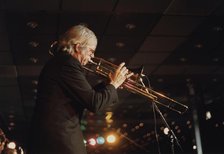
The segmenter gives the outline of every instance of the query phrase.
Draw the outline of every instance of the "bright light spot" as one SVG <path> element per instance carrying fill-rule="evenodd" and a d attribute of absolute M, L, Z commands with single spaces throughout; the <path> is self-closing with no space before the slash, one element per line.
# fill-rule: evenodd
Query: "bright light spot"
<path fill-rule="evenodd" d="M 113 135 L 108 135 L 106 139 L 108 143 L 114 143 L 116 141 L 116 137 Z"/>
<path fill-rule="evenodd" d="M 9 142 L 7 145 L 8 148 L 11 149 L 15 149 L 16 147 L 16 143 L 14 142 Z"/>
<path fill-rule="evenodd" d="M 207 111 L 206 114 L 206 120 L 212 119 L 211 118 L 212 116 L 210 111 Z"/>
<path fill-rule="evenodd" d="M 125 129 L 127 126 L 127 124 L 125 123 L 122 125 Z"/>
<path fill-rule="evenodd" d="M 144 126 L 144 123 L 140 123 L 139 126 L 142 127 Z"/>
<path fill-rule="evenodd" d="M 122 135 L 127 136 L 129 134 L 126 132 Z"/>
<path fill-rule="evenodd" d="M 131 23 L 128 24 L 127 23 L 125 27 L 129 30 L 135 29 L 136 27 L 136 25 Z"/>
<path fill-rule="evenodd" d="M 186 58 L 182 57 L 179 59 L 181 62 L 186 62 L 188 60 Z"/>
<path fill-rule="evenodd" d="M 96 140 L 94 138 L 90 138 L 88 141 L 89 144 L 93 146 L 97 145 L 96 144 Z"/>
<path fill-rule="evenodd" d="M 197 44 L 194 46 L 197 48 L 202 48 L 203 46 L 203 44 L 199 44 L 201 43 Z"/>
<path fill-rule="evenodd" d="M 194 150 L 198 148 L 197 147 L 196 145 L 193 145 L 193 148 Z"/>
<path fill-rule="evenodd" d="M 188 119 L 187 124 L 187 125 L 191 125 L 189 124 L 191 123 Z"/>
<path fill-rule="evenodd" d="M 126 45 L 122 42 L 116 42 L 115 46 L 116 44 L 116 47 L 121 48 L 125 46 Z"/>
<path fill-rule="evenodd" d="M 13 127 L 14 125 L 15 127 L 15 123 L 14 122 L 10 122 L 9 125 Z"/>
<path fill-rule="evenodd" d="M 98 137 L 96 140 L 98 144 L 104 144 L 105 143 L 105 139 L 102 137 Z"/>
<path fill-rule="evenodd" d="M 106 117 L 105 118 L 107 123 L 112 123 L 113 122 L 112 117 L 113 116 L 113 112 L 106 112 Z"/>
<path fill-rule="evenodd" d="M 163 131 L 165 135 L 168 135 L 169 131 L 170 130 L 166 127 L 166 129 L 165 127 Z"/>
<path fill-rule="evenodd" d="M 139 126 L 135 126 L 136 131 L 138 128 L 139 130 Z"/>

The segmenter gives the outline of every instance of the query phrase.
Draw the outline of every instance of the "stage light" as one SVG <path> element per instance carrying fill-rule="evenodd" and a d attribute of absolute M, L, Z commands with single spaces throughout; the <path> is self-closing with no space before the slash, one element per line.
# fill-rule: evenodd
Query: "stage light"
<path fill-rule="evenodd" d="M 86 146 L 87 142 L 87 141 L 84 139 L 83 141 Z"/>
<path fill-rule="evenodd" d="M 8 148 L 11 149 L 15 149 L 16 147 L 16 143 L 14 142 L 9 142 L 7 145 Z"/>
<path fill-rule="evenodd" d="M 97 143 L 101 145 L 105 143 L 105 139 L 104 138 L 100 136 L 101 137 L 97 137 L 96 142 L 97 140 Z"/>
<path fill-rule="evenodd" d="M 197 147 L 196 145 L 193 145 L 193 148 L 194 150 L 198 148 Z"/>
<path fill-rule="evenodd" d="M 110 135 L 108 135 L 106 139 L 108 143 L 114 143 L 116 141 L 116 137 L 112 134 Z"/>
<path fill-rule="evenodd" d="M 166 127 L 166 129 L 165 127 L 163 131 L 165 135 L 168 135 L 169 131 L 170 130 Z"/>
<path fill-rule="evenodd" d="M 136 25 L 132 23 L 129 23 L 124 26 L 129 30 L 132 30 L 136 28 Z"/>
<path fill-rule="evenodd" d="M 96 140 L 94 138 L 90 138 L 88 141 L 88 142 L 91 146 L 95 146 L 96 144 Z"/>
<path fill-rule="evenodd" d="M 207 120 L 211 119 L 212 115 L 210 111 L 207 111 L 206 114 L 206 120 Z"/>

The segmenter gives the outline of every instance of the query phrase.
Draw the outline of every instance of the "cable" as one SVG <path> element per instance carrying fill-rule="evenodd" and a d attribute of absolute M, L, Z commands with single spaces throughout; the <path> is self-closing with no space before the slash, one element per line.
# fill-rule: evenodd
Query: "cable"
<path fill-rule="evenodd" d="M 155 105 L 156 105 L 154 101 L 152 101 L 153 112 L 154 120 L 154 127 L 155 135 L 157 143 L 157 145 L 158 153 L 161 154 L 159 141 L 157 129 L 157 120 L 156 116 Z M 148 87 L 151 88 L 152 88 L 150 82 L 149 78 L 145 75 L 142 77 L 145 77 L 147 81 Z M 143 81 L 141 79 L 142 84 L 144 85 Z M 147 92 L 149 92 L 148 90 Z"/>
<path fill-rule="evenodd" d="M 157 121 L 155 109 L 155 104 L 156 103 L 152 102 L 153 111 L 154 119 L 154 124 L 155 122 L 154 129 L 156 138 L 157 144 L 158 153 L 161 154 L 159 141 L 158 137 L 157 126 Z"/>

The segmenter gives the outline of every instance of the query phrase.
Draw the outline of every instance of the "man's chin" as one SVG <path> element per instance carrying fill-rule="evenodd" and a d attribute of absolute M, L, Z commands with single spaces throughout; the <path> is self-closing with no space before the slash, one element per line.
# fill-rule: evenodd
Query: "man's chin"
<path fill-rule="evenodd" d="M 81 64 L 84 66 L 86 65 L 90 62 L 86 61 Z"/>

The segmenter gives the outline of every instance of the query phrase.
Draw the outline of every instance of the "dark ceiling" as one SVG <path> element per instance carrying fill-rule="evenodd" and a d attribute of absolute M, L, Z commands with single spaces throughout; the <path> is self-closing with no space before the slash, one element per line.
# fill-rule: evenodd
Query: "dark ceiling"
<path fill-rule="evenodd" d="M 195 129 L 199 123 L 203 153 L 223 153 L 222 143 L 218 142 L 224 135 L 224 120 L 223 116 L 224 102 L 224 0 L 81 0 L 0 0 L 0 127 L 4 129 L 9 139 L 16 141 L 25 148 L 26 135 L 35 102 L 36 88 L 40 71 L 44 64 L 50 57 L 48 50 L 51 43 L 70 26 L 81 23 L 88 25 L 96 34 L 99 40 L 96 55 L 116 64 L 125 61 L 129 68 L 144 66 L 144 72 L 148 77 L 152 88 L 188 106 L 189 110 L 182 115 L 163 107 L 159 107 L 165 118 L 177 136 L 182 147 L 183 151 L 175 144 L 175 150 L 179 153 L 197 153 L 197 150 L 193 149 L 193 145 L 198 145 L 198 139 L 195 135 Z M 144 154 L 149 152 L 158 154 L 158 146 L 162 153 L 171 153 L 170 139 L 162 131 L 165 126 L 157 113 L 155 122 L 153 112 L 152 103 L 145 98 L 128 92 L 124 90 L 119 90 L 120 103 L 110 107 L 99 113 L 95 114 L 86 111 L 82 122 L 84 135 L 86 140 L 91 137 L 104 136 L 113 130 L 118 136 L 120 141 L 115 145 L 98 145 L 94 147 L 87 145 L 88 153 Z M 113 122 L 107 123 L 104 118 L 111 113 Z M 92 84 L 96 76 L 91 74 L 87 74 Z M 155 125 L 159 136 L 159 147 L 155 135 Z M 209 110 L 212 117 L 206 120 L 206 114 Z"/>

